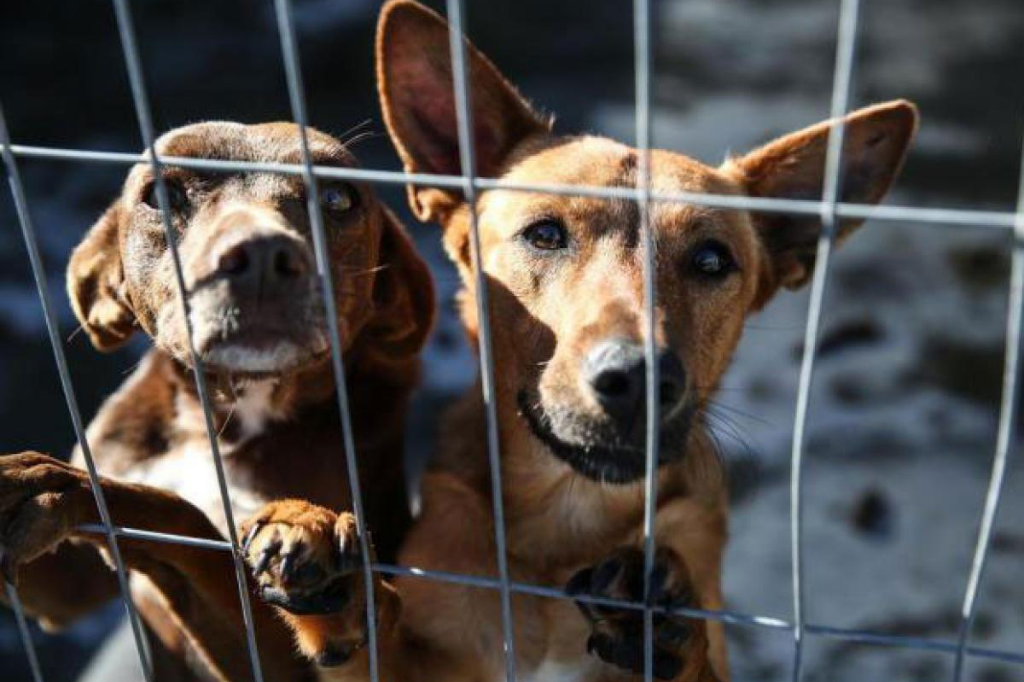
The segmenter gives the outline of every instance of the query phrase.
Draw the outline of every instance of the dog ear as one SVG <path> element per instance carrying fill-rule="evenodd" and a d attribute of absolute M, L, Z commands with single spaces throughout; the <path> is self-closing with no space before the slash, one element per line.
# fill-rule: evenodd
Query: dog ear
<path fill-rule="evenodd" d="M 453 175 L 461 175 L 458 134 L 448 24 L 440 15 L 412 0 L 396 0 L 385 5 L 379 19 L 376 42 L 378 88 L 385 122 L 407 172 Z M 500 172 L 511 150 L 528 136 L 550 131 L 551 122 L 537 114 L 488 59 L 466 40 L 466 60 L 472 111 L 476 176 L 493 177 Z M 462 201 L 460 190 L 409 186 L 409 198 L 413 212 L 420 221 L 444 221 Z"/>
<path fill-rule="evenodd" d="M 133 311 L 122 295 L 124 280 L 118 237 L 118 227 L 121 216 L 120 204 L 114 203 L 92 227 L 72 254 L 67 271 L 67 291 L 76 316 L 96 348 L 105 352 L 114 350 L 124 344 L 133 333 L 136 319 Z"/>
<path fill-rule="evenodd" d="M 874 204 L 881 200 L 896 178 L 916 129 L 918 118 L 916 107 L 908 101 L 898 100 L 858 110 L 845 117 L 840 175 L 839 202 Z M 745 156 L 727 161 L 723 169 L 736 175 L 750 196 L 778 198 L 820 200 L 822 196 L 829 131 L 836 122 L 826 121 L 773 141 Z M 762 305 L 778 287 L 796 288 L 808 282 L 813 270 L 817 244 L 822 226 L 820 216 L 752 213 L 754 223 L 768 252 L 771 265 L 759 300 Z M 863 219 L 842 219 L 837 226 L 837 240 L 841 241 L 861 225 Z"/>
<path fill-rule="evenodd" d="M 435 302 L 433 282 L 427 265 L 419 255 L 406 231 L 389 210 L 384 209 L 379 261 L 380 269 L 375 278 L 373 293 L 374 313 L 360 334 L 367 341 L 360 344 L 362 356 L 374 367 L 375 375 L 393 376 L 399 379 L 409 376 L 409 367 L 417 367 L 419 353 L 431 331 L 435 312 Z"/>

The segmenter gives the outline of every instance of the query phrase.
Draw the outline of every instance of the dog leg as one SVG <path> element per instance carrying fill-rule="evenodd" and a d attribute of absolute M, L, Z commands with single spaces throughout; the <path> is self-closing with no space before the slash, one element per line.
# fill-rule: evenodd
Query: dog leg
<path fill-rule="evenodd" d="M 189 635 L 219 680 L 249 680 L 251 675 L 232 561 L 227 553 L 168 543 L 136 540 L 122 537 L 119 542 L 123 559 L 130 569 L 143 573 L 157 587 L 174 616 Z M 7 578 L 17 581 L 19 569 L 69 539 L 87 540 L 106 552 L 106 537 L 78 530 L 81 525 L 100 522 L 86 472 L 38 452 L 0 457 L 0 567 Z M 221 539 L 217 531 L 203 513 L 176 495 L 153 488 L 102 479 L 103 489 L 112 518 L 120 525 L 160 532 L 210 539 Z M 265 679 L 293 682 L 307 677 L 308 667 L 292 655 L 289 633 L 266 606 L 254 600 L 253 607 Z"/>
<path fill-rule="evenodd" d="M 94 611 L 119 595 L 118 584 L 108 565 L 94 547 L 88 544 L 65 543 L 49 554 L 44 554 L 30 564 L 22 571 L 18 587 L 18 595 L 26 614 L 37 620 L 42 628 L 49 632 L 56 632 L 72 624 L 82 617 Z M 0 592 L 0 603 L 6 604 L 6 595 Z M 66 578 L 70 575 L 76 576 L 73 581 Z"/>
<path fill-rule="evenodd" d="M 695 605 L 707 610 L 722 610 L 724 606 L 721 581 L 723 570 L 723 556 L 728 534 L 727 505 L 723 494 L 713 492 L 698 496 L 679 497 L 669 501 L 658 510 L 655 520 L 655 540 L 658 546 L 670 548 L 683 560 L 688 571 L 696 600 Z M 712 669 L 722 682 L 726 682 L 730 679 L 724 625 L 720 620 L 703 621 L 706 629 Z"/>
<path fill-rule="evenodd" d="M 719 682 L 710 665 L 705 622 L 674 615 L 655 613 L 653 617 L 653 674 L 657 679 L 685 682 Z M 592 632 L 586 644 L 588 652 L 621 670 L 640 675 L 644 668 L 644 628 L 642 611 L 604 606 L 578 601 L 578 608 L 591 625 Z M 596 565 L 580 571 L 571 578 L 566 589 L 571 594 L 643 602 L 643 581 L 644 554 L 642 548 L 630 546 L 621 548 Z M 665 547 L 657 547 L 650 585 L 652 605 L 667 607 L 693 607 L 696 601 L 686 565 L 674 551 Z"/>
<path fill-rule="evenodd" d="M 264 602 L 278 607 L 280 615 L 293 632 L 300 652 L 323 668 L 344 665 L 367 644 L 365 586 L 361 563 L 360 547 L 354 515 L 346 512 L 338 513 L 298 500 L 285 500 L 270 504 L 243 525 L 244 551 L 258 583 L 258 591 Z M 379 578 L 375 578 L 374 591 L 379 631 L 389 632 L 397 619 L 399 601 L 392 587 Z"/>

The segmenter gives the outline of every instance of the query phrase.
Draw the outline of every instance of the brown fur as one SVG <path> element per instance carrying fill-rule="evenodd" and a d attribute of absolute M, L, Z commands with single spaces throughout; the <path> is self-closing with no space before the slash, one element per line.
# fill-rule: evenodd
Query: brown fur
<path fill-rule="evenodd" d="M 321 296 L 315 276 L 312 237 L 301 177 L 260 173 L 216 175 L 169 166 L 164 175 L 187 204 L 174 212 L 197 352 L 203 357 L 234 517 L 243 520 L 269 501 L 296 496 L 335 509 L 350 509 L 349 489 Z M 120 346 L 140 327 L 156 344 L 122 388 L 106 401 L 87 431 L 101 473 L 124 480 L 146 482 L 178 493 L 204 512 L 223 536 L 227 532 L 201 407 L 192 379 L 181 306 L 159 212 L 152 204 L 152 169 L 143 163 L 130 171 L 121 194 L 74 251 L 68 270 L 68 290 L 75 311 L 97 349 L 108 351 Z M 343 343 L 361 481 L 370 494 L 367 511 L 380 554 L 392 559 L 409 522 L 402 463 L 405 402 L 419 375 L 419 353 L 431 326 L 434 306 L 430 276 L 400 224 L 366 186 L 321 180 L 319 189 L 336 188 L 355 200 L 352 210 L 323 209 L 339 316 L 336 321 Z M 92 549 L 66 545 L 22 571 L 22 596 L 28 611 L 51 627 L 60 627 L 117 594 L 115 585 Z M 298 128 L 286 123 L 251 126 L 229 123 L 203 123 L 172 131 L 160 139 L 157 150 L 166 156 L 300 163 Z M 288 278 L 261 277 L 253 293 L 224 274 L 224 254 L 262 240 L 282 245 L 292 257 Z M 356 161 L 338 140 L 310 129 L 310 146 L 316 164 L 349 167 Z M 181 637 L 165 624 L 172 613 L 137 594 L 147 620 L 170 648 L 179 650 Z M 70 570 L 94 588 L 71 594 L 54 588 Z M 283 350 L 278 356 L 258 356 L 264 348 Z M 117 524 L 135 525 L 114 514 Z M 83 464 L 77 450 L 72 463 Z M 151 528 L 148 518 L 137 526 Z"/>
<path fill-rule="evenodd" d="M 119 549 L 126 564 L 161 588 L 152 594 L 170 620 L 158 622 L 175 626 L 167 635 L 188 631 L 189 640 L 217 680 L 250 680 L 246 641 L 231 559 L 227 553 L 178 545 L 120 538 Z M 85 471 L 45 455 L 30 452 L 0 457 L 0 509 L 4 511 L 3 542 L 3 571 L 23 588 L 31 574 L 32 562 L 44 558 L 66 540 L 94 545 L 110 561 L 104 537 L 76 530 L 82 525 L 100 522 L 89 481 Z M 112 517 L 125 526 L 206 539 L 223 539 L 220 532 L 202 511 L 169 491 L 104 478 L 103 491 Z M 258 600 L 253 600 L 256 633 L 266 679 L 294 682 L 311 678 L 308 666 L 294 656 L 289 628 Z"/>

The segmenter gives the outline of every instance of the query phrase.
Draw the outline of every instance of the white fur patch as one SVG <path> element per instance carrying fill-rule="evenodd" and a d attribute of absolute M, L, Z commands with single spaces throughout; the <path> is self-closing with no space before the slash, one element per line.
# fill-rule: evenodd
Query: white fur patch
<path fill-rule="evenodd" d="M 239 446 L 248 440 L 260 435 L 270 421 L 285 419 L 286 414 L 274 405 L 273 394 L 278 382 L 272 378 L 248 383 L 238 388 L 234 402 L 223 409 L 229 410 L 228 422 L 236 422 L 240 424 L 240 433 L 238 439 L 227 443 L 218 437 L 218 444 L 223 455 L 228 456 Z M 176 426 L 180 432 L 192 434 L 199 440 L 206 442 L 207 432 L 204 418 L 201 408 L 179 394 L 176 415 Z"/>
<path fill-rule="evenodd" d="M 234 405 L 234 414 L 232 418 L 240 420 L 243 441 L 260 434 L 269 420 L 282 417 L 275 409 L 272 398 L 276 383 L 270 379 L 249 384 L 243 389 L 240 396 Z"/>
<path fill-rule="evenodd" d="M 253 349 L 249 347 L 240 345 L 230 345 L 216 346 L 206 354 L 205 361 L 210 364 L 240 372 L 274 372 L 286 367 L 295 365 L 303 353 L 302 349 L 294 343 L 283 341 L 268 349 Z"/>
<path fill-rule="evenodd" d="M 212 454 L 207 441 L 196 438 L 174 453 L 154 460 L 151 466 L 132 471 L 126 479 L 173 491 L 206 513 L 220 527 L 223 516 L 220 489 Z M 231 495 L 231 504 L 236 520 L 246 518 L 256 513 L 262 506 L 263 501 L 252 495 L 239 491 L 237 485 Z M 226 528 L 220 528 L 221 532 L 226 532 Z"/>
<path fill-rule="evenodd" d="M 522 682 L 576 682 L 583 679 L 587 665 L 572 665 L 547 659 L 532 672 L 517 676 Z M 503 673 L 498 679 L 504 681 L 505 677 Z"/>

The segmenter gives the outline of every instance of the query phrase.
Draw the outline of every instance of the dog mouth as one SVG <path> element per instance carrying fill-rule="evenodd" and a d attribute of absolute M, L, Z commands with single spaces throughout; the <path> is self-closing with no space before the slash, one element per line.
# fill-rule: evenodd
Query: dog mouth
<path fill-rule="evenodd" d="M 646 476 L 646 441 L 625 440 L 613 427 L 597 423 L 566 410 L 552 411 L 546 410 L 539 400 L 531 400 L 525 391 L 520 391 L 517 396 L 519 411 L 534 436 L 557 458 L 569 465 L 574 471 L 591 480 L 602 483 L 627 484 L 641 481 Z M 693 410 L 688 407 L 673 415 L 669 423 L 663 424 L 659 436 L 659 449 L 658 468 L 679 461 L 683 458 Z M 559 433 L 566 431 L 575 432 L 571 440 Z"/>
<path fill-rule="evenodd" d="M 274 310 L 262 314 L 246 314 L 235 307 L 223 306 L 207 311 L 194 307 L 191 315 L 195 347 L 205 367 L 211 371 L 266 378 L 278 377 L 304 369 L 324 360 L 330 351 L 326 327 L 321 316 L 294 314 L 274 314 Z"/>
<path fill-rule="evenodd" d="M 325 334 L 319 333 L 303 339 L 300 335 L 281 335 L 267 336 L 260 334 L 237 334 L 207 346 L 201 355 L 204 364 L 209 370 L 264 377 L 272 377 L 292 373 L 315 364 L 325 359 L 330 349 L 329 342 Z"/>

